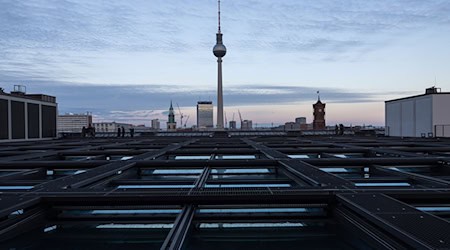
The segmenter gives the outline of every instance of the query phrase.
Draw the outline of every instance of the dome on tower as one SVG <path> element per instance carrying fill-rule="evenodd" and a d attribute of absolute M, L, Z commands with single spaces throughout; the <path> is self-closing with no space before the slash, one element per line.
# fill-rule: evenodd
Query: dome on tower
<path fill-rule="evenodd" d="M 226 53 L 226 47 L 222 44 L 219 43 L 215 45 L 213 49 L 213 52 L 216 57 L 224 57 Z"/>

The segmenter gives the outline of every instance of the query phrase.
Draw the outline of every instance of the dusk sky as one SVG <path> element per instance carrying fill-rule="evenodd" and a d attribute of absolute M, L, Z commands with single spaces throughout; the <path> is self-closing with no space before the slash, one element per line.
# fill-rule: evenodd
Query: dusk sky
<path fill-rule="evenodd" d="M 223 58 L 224 106 L 229 121 L 240 110 L 244 119 L 252 119 L 254 124 L 280 124 L 302 116 L 312 122 L 312 105 L 317 99 L 316 91 L 320 91 L 322 101 L 327 103 L 326 112 L 327 125 L 338 123 L 384 125 L 384 100 L 424 93 L 425 88 L 435 85 L 445 92 L 450 91 L 450 0 L 282 0 L 222 0 L 222 30 L 228 54 Z M 217 30 L 217 2 L 213 0 L 111 0 L 107 1 L 55 0 L 0 0 L 0 86 L 9 92 L 16 83 L 26 85 L 28 93 L 43 93 L 56 96 L 60 113 L 71 113 L 93 112 L 95 121 L 115 121 L 149 125 L 151 119 L 158 118 L 163 122 L 167 119 L 166 112 L 172 99 L 174 106 L 178 103 L 183 113 L 190 116 L 188 126 L 195 124 L 195 105 L 198 100 L 211 100 L 216 104 L 217 63 L 212 51 Z"/>

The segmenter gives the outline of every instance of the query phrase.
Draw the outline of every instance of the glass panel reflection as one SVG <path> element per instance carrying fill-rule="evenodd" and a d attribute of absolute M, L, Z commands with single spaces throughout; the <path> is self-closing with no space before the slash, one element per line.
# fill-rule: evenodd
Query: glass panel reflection
<path fill-rule="evenodd" d="M 195 222 L 189 238 L 187 239 L 183 249 L 191 250 L 216 249 L 214 250 L 231 249 L 235 250 L 242 249 L 272 249 L 276 250 L 283 249 L 371 249 L 368 245 L 357 238 L 343 228 L 339 227 L 331 221 L 323 221 L 307 222 L 296 220 L 264 220 L 260 221 L 212 222 L 203 222 L 199 221 Z"/>

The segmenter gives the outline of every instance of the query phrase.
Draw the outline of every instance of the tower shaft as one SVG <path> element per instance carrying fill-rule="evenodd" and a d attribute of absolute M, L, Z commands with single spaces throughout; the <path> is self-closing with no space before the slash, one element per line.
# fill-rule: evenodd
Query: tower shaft
<path fill-rule="evenodd" d="M 217 125 L 216 125 L 218 129 L 222 129 L 224 128 L 223 115 L 223 101 L 222 82 L 222 59 L 220 56 L 217 61 L 218 63 L 218 81 L 217 100 Z"/>

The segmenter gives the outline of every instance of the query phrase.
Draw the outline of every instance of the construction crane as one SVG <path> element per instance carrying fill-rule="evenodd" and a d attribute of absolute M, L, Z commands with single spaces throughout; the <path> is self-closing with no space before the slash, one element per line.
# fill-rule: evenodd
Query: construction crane
<path fill-rule="evenodd" d="M 184 124 L 184 128 L 186 128 L 186 125 L 189 119 L 190 115 L 188 115 L 186 120 Z"/>
<path fill-rule="evenodd" d="M 238 112 L 240 120 L 241 124 L 240 122 L 241 126 L 240 124 L 240 128 L 242 131 L 243 122 L 241 114 L 239 109 L 238 108 Z"/>
<path fill-rule="evenodd" d="M 238 112 L 241 123 L 241 125 L 243 121 L 242 118 L 241 114 L 239 109 L 238 108 Z"/>
<path fill-rule="evenodd" d="M 184 116 L 182 112 L 181 111 L 180 107 L 179 106 L 177 102 L 177 105 L 180 117 L 180 126 L 182 129 L 183 125 L 183 120 Z"/>

